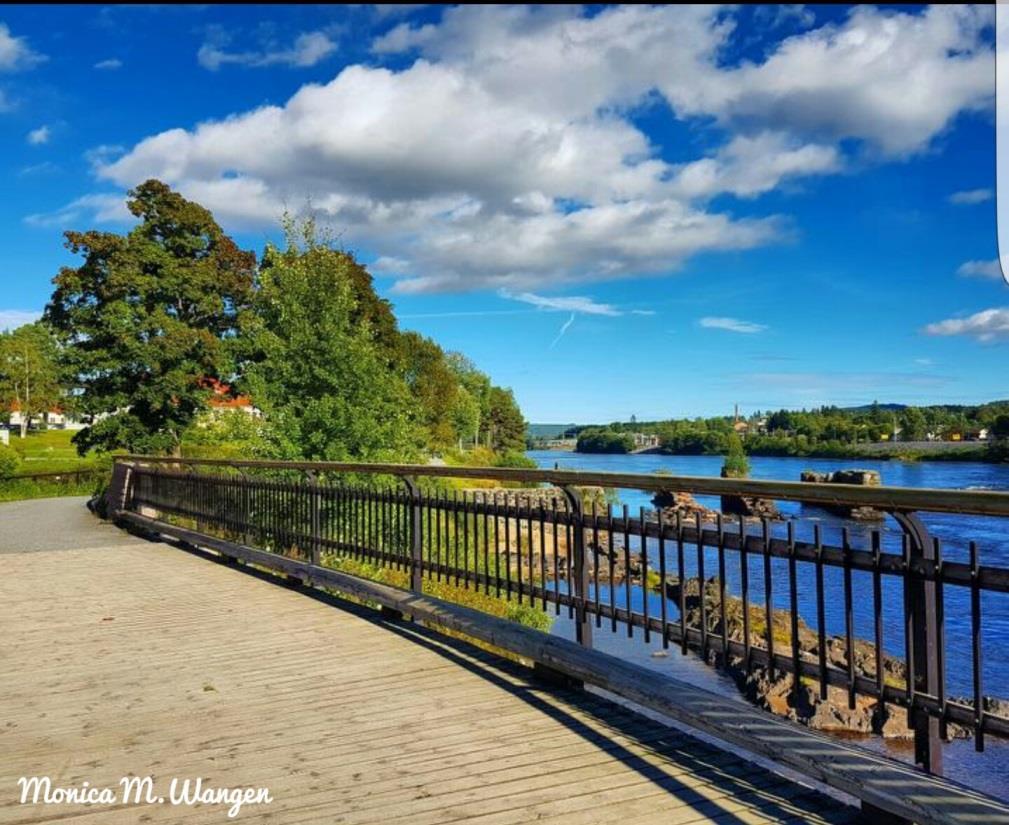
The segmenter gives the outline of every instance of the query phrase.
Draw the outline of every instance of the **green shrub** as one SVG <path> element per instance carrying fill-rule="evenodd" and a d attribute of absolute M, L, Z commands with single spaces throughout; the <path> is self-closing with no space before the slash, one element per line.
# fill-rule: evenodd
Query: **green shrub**
<path fill-rule="evenodd" d="M 493 466 L 503 468 L 534 469 L 539 465 L 532 459 L 520 452 L 514 451 L 509 451 L 499 455 L 494 459 Z"/>
<path fill-rule="evenodd" d="M 21 463 L 21 459 L 18 453 L 10 447 L 0 444 L 0 478 L 7 479 L 15 475 Z"/>
<path fill-rule="evenodd" d="M 727 437 L 727 452 L 723 464 L 721 474 L 723 478 L 746 478 L 749 474 L 750 467 L 741 440 L 737 434 L 733 433 Z"/>

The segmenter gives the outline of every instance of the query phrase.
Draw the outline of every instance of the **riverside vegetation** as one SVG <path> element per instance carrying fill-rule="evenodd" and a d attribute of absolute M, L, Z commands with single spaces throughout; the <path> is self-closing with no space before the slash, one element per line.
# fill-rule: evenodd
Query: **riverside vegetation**
<path fill-rule="evenodd" d="M 749 455 L 842 458 L 894 458 L 904 460 L 948 460 L 1001 462 L 1009 460 L 1009 401 L 996 401 L 980 405 L 886 406 L 874 403 L 870 406 L 844 409 L 832 405 L 811 410 L 781 410 L 764 415 L 758 412 L 743 422 L 745 450 Z M 724 455 L 738 423 L 731 415 L 718 417 L 642 422 L 616 422 L 603 426 L 576 427 L 566 431 L 565 437 L 577 437 L 576 449 L 581 452 L 628 453 L 633 449 L 632 432 L 659 436 L 659 445 L 655 451 L 673 455 Z M 988 440 L 977 440 L 985 430 Z"/>

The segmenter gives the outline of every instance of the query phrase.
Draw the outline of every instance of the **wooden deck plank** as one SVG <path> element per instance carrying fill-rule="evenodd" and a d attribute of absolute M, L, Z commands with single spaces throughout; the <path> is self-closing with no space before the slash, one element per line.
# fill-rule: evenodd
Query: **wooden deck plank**
<path fill-rule="evenodd" d="M 380 624 L 364 609 L 342 609 L 166 545 L 86 536 L 78 549 L 0 553 L 0 668 L 4 681 L 0 710 L 0 823 L 212 823 L 228 821 L 224 806 L 51 806 L 18 804 L 17 777 L 49 774 L 56 784 L 116 785 L 125 774 L 153 775 L 165 794 L 169 777 L 202 777 L 209 785 L 269 787 L 274 803 L 246 807 L 234 821 L 272 823 L 412 823 L 611 822 L 630 816 L 639 821 L 748 823 L 845 821 L 853 809 L 747 761 L 590 694 L 550 689 L 532 679 L 528 670 L 421 630 Z"/>

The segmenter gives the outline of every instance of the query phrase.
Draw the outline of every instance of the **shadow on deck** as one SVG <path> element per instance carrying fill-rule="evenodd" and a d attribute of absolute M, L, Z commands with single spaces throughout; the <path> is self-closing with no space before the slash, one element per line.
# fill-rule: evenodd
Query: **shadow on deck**
<path fill-rule="evenodd" d="M 0 506 L 0 650 L 5 689 L 0 697 L 0 823 L 228 822 L 227 803 L 177 807 L 168 801 L 170 780 L 203 777 L 204 786 L 269 788 L 272 803 L 244 806 L 235 820 L 287 823 L 598 822 L 672 823 L 847 822 L 857 818 L 854 808 L 590 693 L 548 686 L 531 678 L 531 670 L 410 623 L 381 621 L 376 611 L 327 596 L 278 587 L 266 574 L 237 571 L 167 545 L 128 539 L 109 525 L 80 520 L 80 499 Z M 118 787 L 121 776 L 151 776 L 163 804 L 48 805 L 20 803 L 19 776 L 49 776 L 54 786 Z M 63 523 L 65 548 L 39 540 L 39 532 Z"/>

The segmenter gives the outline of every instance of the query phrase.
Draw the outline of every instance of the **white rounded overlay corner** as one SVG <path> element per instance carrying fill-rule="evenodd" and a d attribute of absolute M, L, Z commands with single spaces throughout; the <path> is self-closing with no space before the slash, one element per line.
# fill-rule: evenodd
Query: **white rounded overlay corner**
<path fill-rule="evenodd" d="M 1004 281 L 1009 285 L 1009 0 L 997 0 L 995 25 L 996 43 L 996 204 L 998 256 Z"/>

